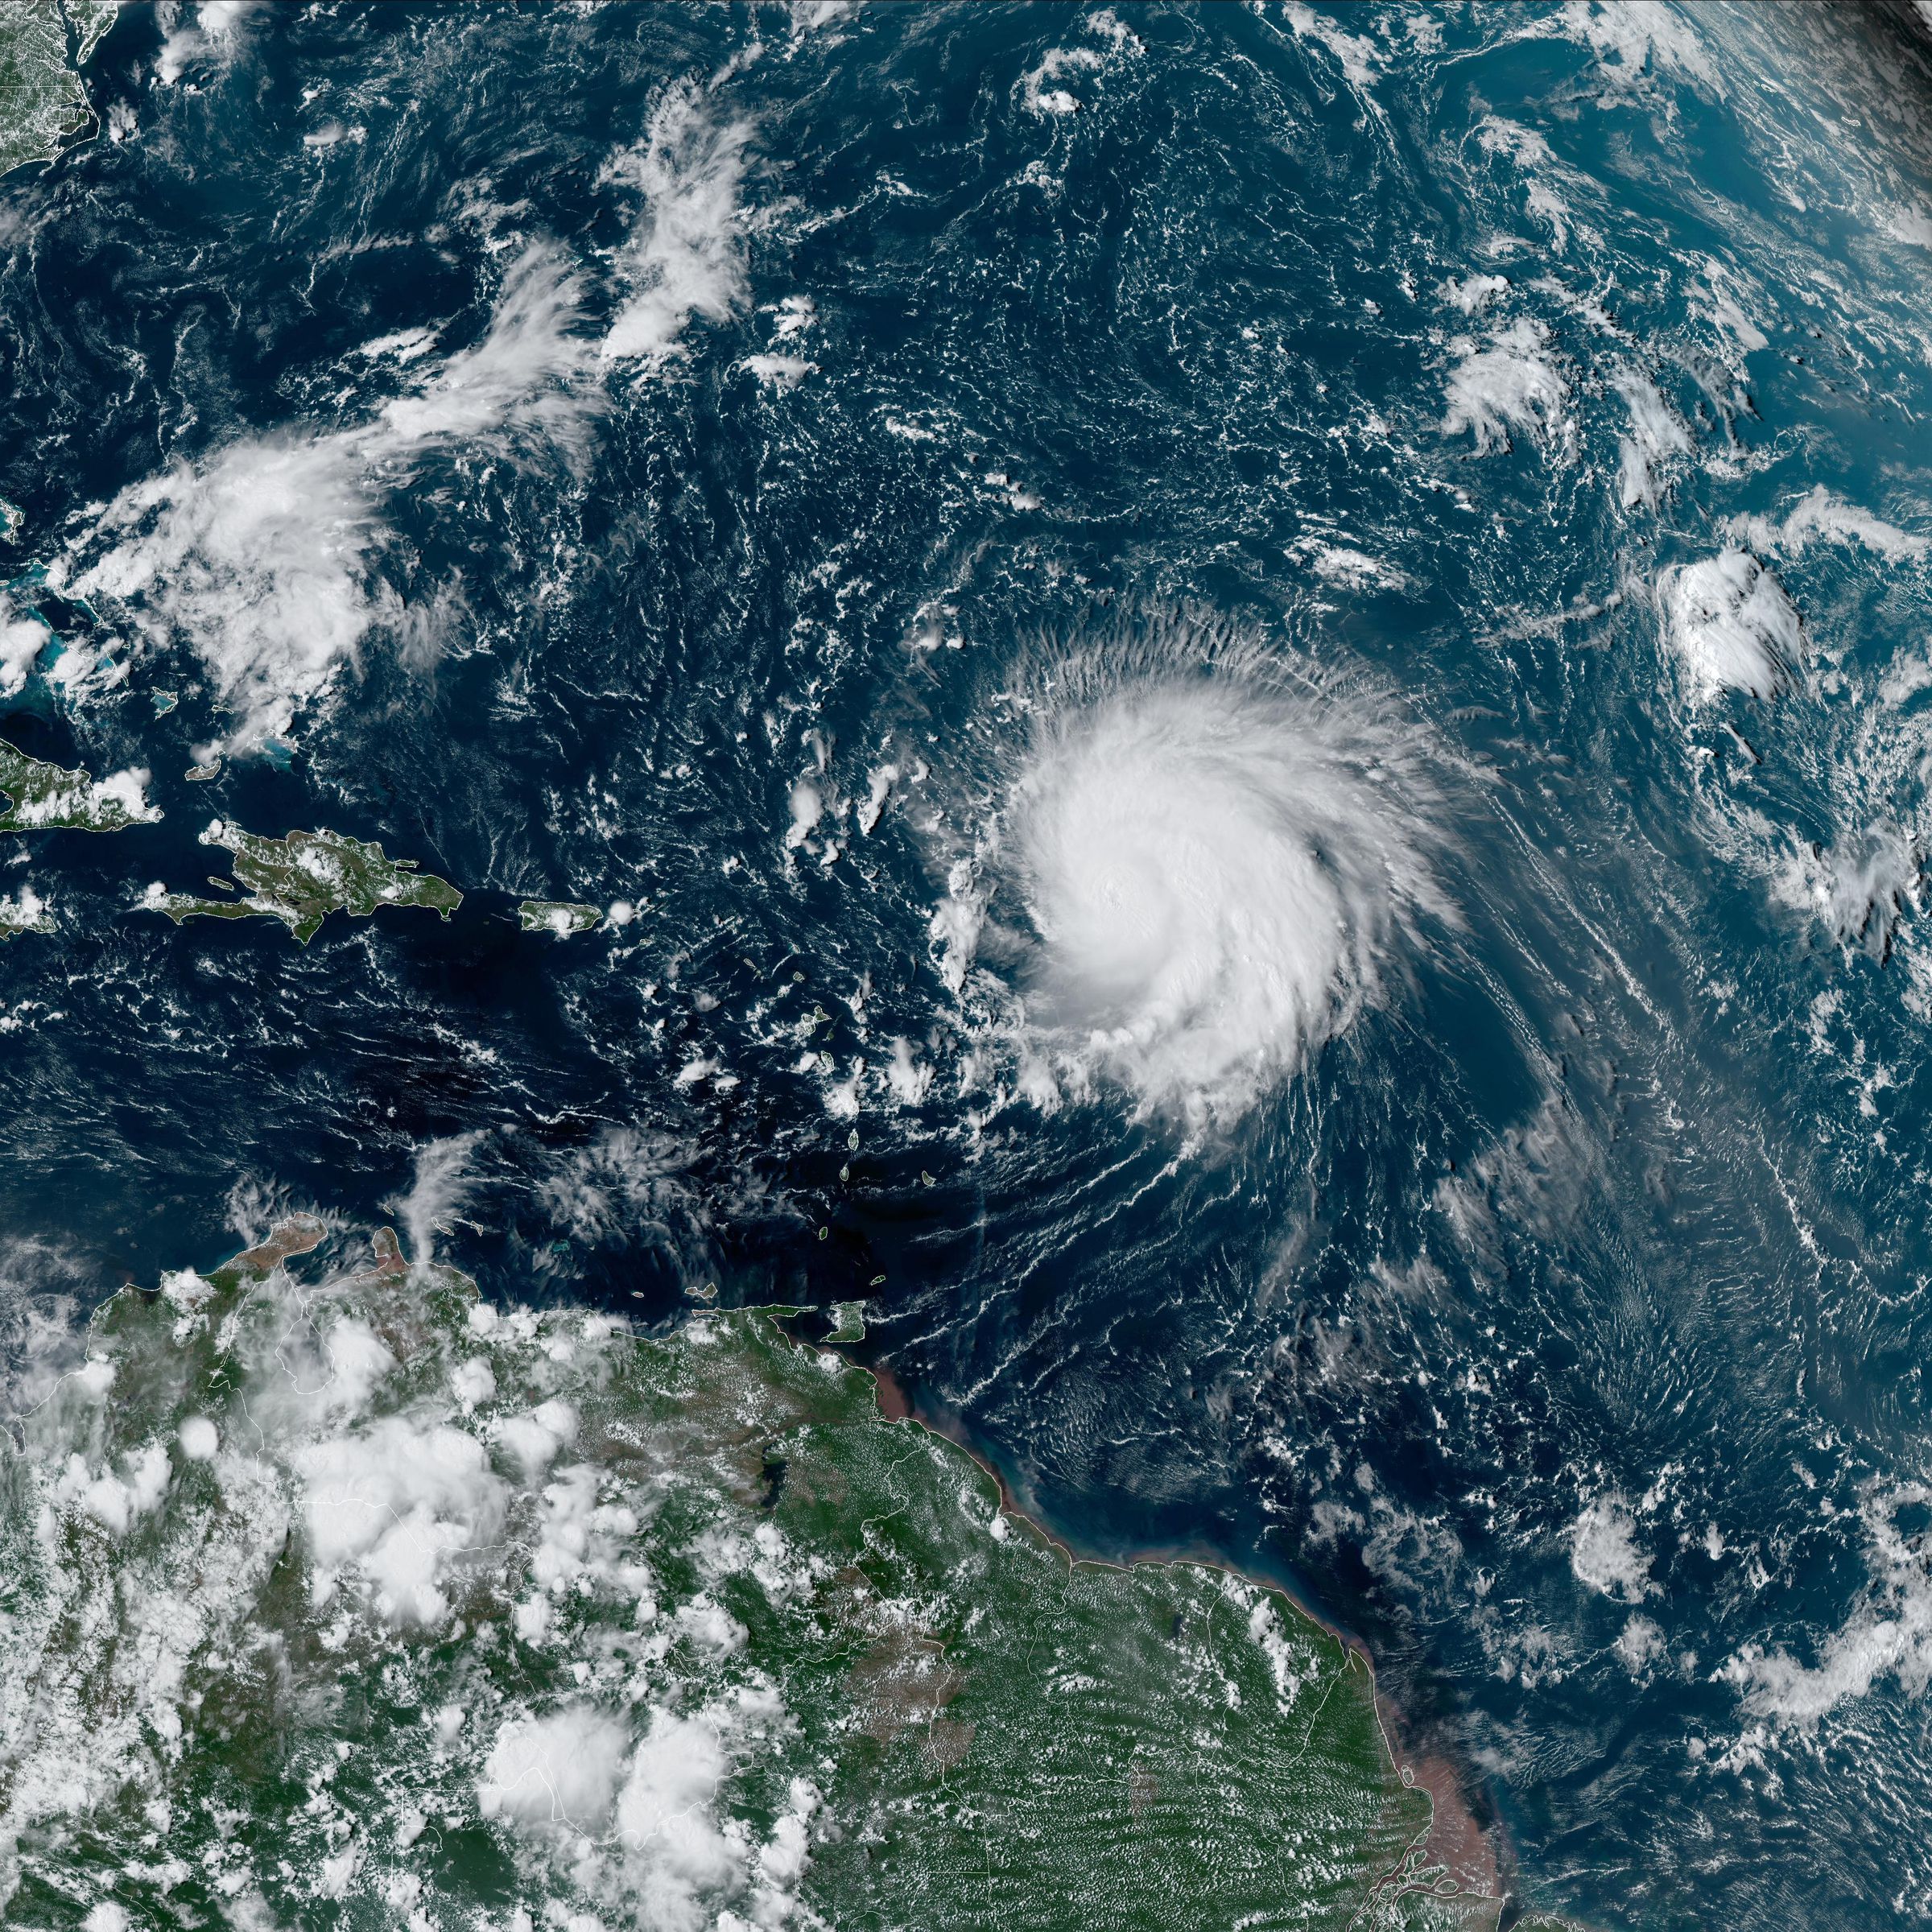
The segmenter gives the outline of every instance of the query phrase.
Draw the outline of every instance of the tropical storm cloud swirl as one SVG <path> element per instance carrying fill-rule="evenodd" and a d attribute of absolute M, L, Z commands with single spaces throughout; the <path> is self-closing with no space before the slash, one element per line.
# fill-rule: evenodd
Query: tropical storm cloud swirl
<path fill-rule="evenodd" d="M 614 1537 L 477 1420 L 566 1399 L 539 1339 L 618 1318 L 660 1340 L 754 1305 L 862 1306 L 848 1344 L 990 1462 L 1016 1501 L 1086 1551 L 1205 1553 L 1282 1584 L 1369 1653 L 1392 1729 L 1525 1904 L 1601 1926 L 1886 1929 L 1932 1916 L 1932 932 L 1924 869 L 1932 822 L 1932 65 L 1899 10 L 1580 1 L 1545 7 L 308 6 L 65 4 L 16 43 L 34 67 L 0 193 L 0 1350 L 10 1414 L 68 1418 L 44 1478 L 70 1521 L 122 1562 L 218 1466 L 189 1415 L 110 1454 L 85 1322 L 126 1283 L 149 1312 L 293 1215 L 336 1255 L 391 1224 L 412 1294 L 462 1270 L 491 1308 L 535 1307 L 498 1397 L 425 1381 L 400 1341 L 352 1426 L 301 1415 L 275 1439 L 284 1484 L 333 1483 L 392 1418 L 457 1459 L 390 1500 L 448 1532 L 441 1557 L 289 1508 L 365 1635 L 454 1624 L 460 1570 L 510 1517 Z M 753 1732 L 738 1706 L 654 1756 L 656 1701 L 590 1738 L 575 1802 L 609 1818 L 607 1896 L 643 1896 L 630 1826 L 700 1799 L 712 1897 L 791 1913 L 828 1827 L 786 1783 L 741 1812 L 718 1798 Z M 537 1706 L 448 1740 L 556 1872 L 569 1847 L 518 1794 L 564 1750 Z M 299 1368 L 306 1303 L 279 1276 L 261 1294 Z M 1255 1685 L 1269 1683 L 1274 1625 L 1241 1600 Z M 76 1732 L 72 1792 L 114 1783 Z"/>

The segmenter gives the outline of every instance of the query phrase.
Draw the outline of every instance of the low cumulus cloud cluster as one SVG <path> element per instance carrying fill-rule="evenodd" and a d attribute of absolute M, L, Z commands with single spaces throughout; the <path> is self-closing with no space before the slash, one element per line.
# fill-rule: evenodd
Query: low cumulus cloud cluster
<path fill-rule="evenodd" d="M 743 120 L 719 120 L 698 90 L 685 86 L 663 96 L 642 141 L 613 158 L 604 179 L 635 204 L 634 226 L 615 264 L 617 301 L 599 333 L 591 325 L 584 275 L 555 244 L 534 240 L 513 256 L 501 277 L 485 332 L 471 345 L 429 358 L 402 389 L 357 421 L 322 431 L 296 424 L 229 442 L 123 489 L 50 573 L 56 584 L 122 613 L 156 644 L 185 643 L 199 654 L 233 722 L 231 747 L 242 751 L 286 734 L 324 697 L 374 632 L 407 630 L 411 615 L 382 570 L 389 506 L 436 456 L 480 449 L 511 461 L 580 458 L 613 372 L 659 370 L 679 355 L 692 320 L 725 320 L 745 299 L 745 222 L 741 196 L 752 130 Z M 372 345 L 371 363 L 413 365 L 432 335 Z"/>

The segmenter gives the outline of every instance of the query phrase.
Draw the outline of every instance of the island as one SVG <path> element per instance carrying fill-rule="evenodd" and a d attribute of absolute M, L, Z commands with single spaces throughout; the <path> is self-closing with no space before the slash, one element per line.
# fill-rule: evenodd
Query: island
<path fill-rule="evenodd" d="M 255 835 L 217 819 L 202 833 L 200 842 L 227 849 L 234 855 L 232 870 L 245 895 L 235 899 L 212 899 L 167 891 L 159 882 L 150 886 L 139 903 L 142 909 L 161 911 L 178 924 L 191 918 L 237 919 L 266 918 L 282 920 L 299 943 L 306 946 L 330 912 L 341 909 L 352 917 L 366 918 L 382 906 L 423 907 L 437 911 L 445 920 L 461 903 L 463 894 L 444 879 L 417 872 L 415 861 L 387 858 L 380 844 L 326 831 L 292 831 L 280 840 Z"/>
<path fill-rule="evenodd" d="M 24 165 L 47 163 L 93 124 L 93 111 L 78 73 L 118 15 L 116 0 L 0 0 L 0 93 L 7 110 L 0 121 L 0 174 Z"/>
<path fill-rule="evenodd" d="M 27 933 L 52 934 L 56 927 L 43 900 L 29 887 L 23 885 L 16 894 L 0 896 L 0 942 L 10 940 Z"/>
<path fill-rule="evenodd" d="M 1203 1563 L 1079 1563 L 1018 1513 L 972 1456 L 914 1419 L 887 1418 L 876 1377 L 818 1340 L 797 1310 L 700 1310 L 658 1335 L 596 1309 L 492 1304 L 456 1270 L 299 1216 L 206 1274 L 184 1269 L 101 1305 L 68 1372 L 0 1439 L 0 1911 L 37 1926 L 406 1923 L 1058 1932 L 1226 1932 L 1229 1926 L 1493 1929 L 1505 1901 L 1439 1857 L 1431 1795 L 1388 1747 L 1366 1663 L 1274 1590 Z M 844 1304 L 832 1332 L 861 1335 L 862 1306 Z"/>
<path fill-rule="evenodd" d="M 595 929 L 602 923 L 604 916 L 601 908 L 580 903 L 533 899 L 521 902 L 518 909 L 522 930 L 531 931 L 548 931 L 560 938 Z"/>
<path fill-rule="evenodd" d="M 130 769 L 96 781 L 85 769 L 68 769 L 30 758 L 10 745 L 0 741 L 0 790 L 8 799 L 8 809 L 0 815 L 0 832 L 69 829 L 106 832 L 159 819 L 163 815 L 145 799 L 146 771 Z"/>

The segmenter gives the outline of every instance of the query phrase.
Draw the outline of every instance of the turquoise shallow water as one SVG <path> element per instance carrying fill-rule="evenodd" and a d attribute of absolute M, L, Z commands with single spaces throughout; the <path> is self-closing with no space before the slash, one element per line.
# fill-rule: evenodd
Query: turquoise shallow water
<path fill-rule="evenodd" d="M 1926 418 L 1932 401 L 1932 88 L 1922 56 L 1876 17 L 1780 6 L 1236 10 L 129 10 L 89 67 L 103 135 L 0 194 L 0 491 L 23 512 L 6 554 L 13 621 L 48 627 L 3 659 L 6 735 L 38 755 L 146 772 L 161 823 L 113 836 L 36 836 L 0 882 L 43 897 L 57 927 L 0 952 L 9 1357 L 28 1381 L 77 1312 L 122 1278 L 215 1259 L 279 1205 L 400 1222 L 493 1287 L 673 1311 L 707 1281 L 733 1298 L 871 1294 L 877 1345 L 1056 1522 L 1099 1547 L 1204 1544 L 1272 1569 L 1369 1644 L 1414 1741 L 1455 1764 L 1535 1898 L 1612 1926 L 1893 1926 L 1929 1913 L 1926 1057 L 1932 960 L 1921 907 L 1932 655 Z M 305 952 L 267 923 L 175 927 L 130 907 L 151 880 L 198 890 L 208 817 L 377 837 L 469 894 L 456 919 L 334 919 Z M 569 941 L 518 931 L 523 896 L 634 909 Z"/>

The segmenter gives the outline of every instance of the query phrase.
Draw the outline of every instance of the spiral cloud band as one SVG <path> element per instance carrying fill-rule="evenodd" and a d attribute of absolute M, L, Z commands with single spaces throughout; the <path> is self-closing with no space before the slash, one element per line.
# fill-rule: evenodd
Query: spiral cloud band
<path fill-rule="evenodd" d="M 1442 909 L 1430 861 L 1439 841 L 1439 803 L 1414 730 L 1386 722 L 1367 700 L 1257 677 L 1194 675 L 1146 678 L 1042 708 L 1026 763 L 1011 783 L 993 867 L 1026 908 L 1018 979 L 1026 1048 L 1076 1087 L 1096 1075 L 1125 1084 L 1144 1109 L 1224 1119 L 1240 1113 L 1345 1027 L 1379 989 L 1392 947 L 1418 910 Z M 956 969 L 980 936 L 983 908 L 970 905 L 956 881 L 934 924 Z"/>

